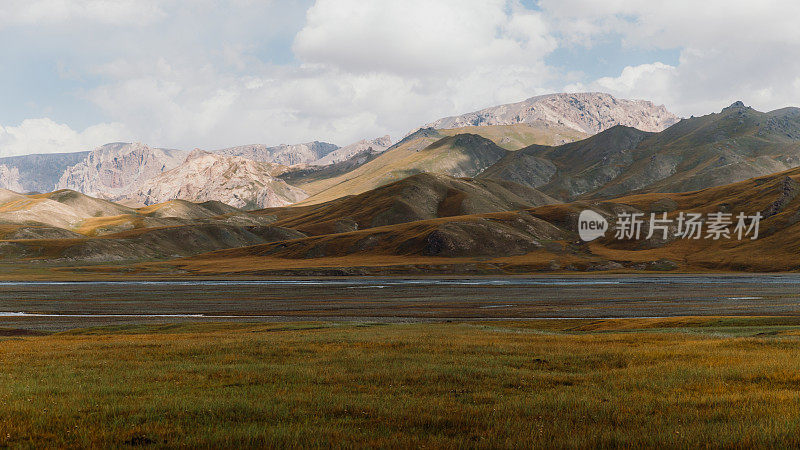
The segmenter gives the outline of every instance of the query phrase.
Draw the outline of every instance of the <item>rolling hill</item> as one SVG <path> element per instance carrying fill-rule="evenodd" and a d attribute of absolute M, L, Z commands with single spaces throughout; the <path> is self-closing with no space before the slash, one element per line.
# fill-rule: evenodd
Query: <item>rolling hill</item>
<path fill-rule="evenodd" d="M 262 215 L 254 215 L 218 202 L 194 203 L 178 200 L 136 209 L 95 198 L 70 190 L 61 190 L 45 194 L 24 195 L 4 190 L 0 192 L 0 262 L 16 261 L 27 264 L 34 262 L 59 265 L 73 262 L 88 263 L 154 260 L 160 260 L 186 256 L 208 251 L 304 237 L 300 232 L 272 225 L 274 218 Z"/>
<path fill-rule="evenodd" d="M 168 263 L 170 267 L 198 274 L 221 273 L 333 275 L 424 273 L 508 273 L 606 271 L 800 271 L 800 212 L 800 168 L 788 171 L 723 186 L 685 193 L 639 194 L 610 200 L 548 205 L 517 211 L 444 217 L 328 234 L 314 235 L 289 241 L 218 251 Z M 618 213 L 667 213 L 670 219 L 676 219 L 679 213 L 759 213 L 763 215 L 758 239 L 689 239 L 676 237 L 674 225 L 667 240 L 657 235 L 647 240 L 647 224 L 639 239 L 617 240 L 610 231 L 604 238 L 586 244 L 577 237 L 577 217 L 587 207 L 610 219 L 613 231 Z M 166 266 L 156 265 L 147 269 L 161 271 Z"/>
<path fill-rule="evenodd" d="M 345 197 L 320 204 L 287 208 L 275 208 L 252 212 L 256 214 L 268 214 L 277 217 L 276 225 L 291 228 L 313 235 L 341 232 L 450 216 L 516 210 L 554 203 L 558 201 L 532 188 L 506 181 L 480 180 L 453 177 L 441 174 L 420 173 L 358 195 Z"/>
<path fill-rule="evenodd" d="M 800 271 L 800 168 L 730 184 L 686 193 L 645 193 L 604 200 L 583 200 L 558 204 L 541 192 L 507 181 L 456 178 L 443 175 L 418 174 L 365 193 L 318 205 L 276 208 L 252 212 L 239 210 L 218 202 L 194 203 L 178 200 L 142 208 L 130 208 L 69 191 L 28 196 L 0 190 L 0 263 L 33 265 L 85 272 L 199 275 L 254 275 L 301 274 L 308 275 L 426 273 L 508 273 L 604 271 Z M 647 237 L 647 222 L 640 237 L 624 240 L 616 239 L 612 231 L 592 242 L 583 242 L 577 235 L 577 217 L 584 209 L 592 209 L 609 221 L 611 231 L 616 227 L 619 213 L 666 214 L 673 220 L 666 236 Z M 759 239 L 689 239 L 677 237 L 675 221 L 680 213 L 700 213 L 708 230 L 710 213 L 761 213 Z"/>

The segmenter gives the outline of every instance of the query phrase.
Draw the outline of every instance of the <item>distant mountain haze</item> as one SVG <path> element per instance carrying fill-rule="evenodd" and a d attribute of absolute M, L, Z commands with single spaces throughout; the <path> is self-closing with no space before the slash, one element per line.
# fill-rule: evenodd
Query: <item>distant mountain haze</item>
<path fill-rule="evenodd" d="M 290 145 L 282 145 L 271 147 L 259 144 L 247 145 L 215 150 L 213 152 L 228 156 L 238 156 L 260 162 L 265 162 L 286 165 L 285 166 L 312 163 L 339 149 L 336 145 L 324 142 L 314 141 L 314 142 Z"/>
<path fill-rule="evenodd" d="M 53 190 L 61 178 L 66 169 L 82 161 L 90 152 L 35 154 L 0 158 L 0 187 L 21 192 L 48 192 Z"/>

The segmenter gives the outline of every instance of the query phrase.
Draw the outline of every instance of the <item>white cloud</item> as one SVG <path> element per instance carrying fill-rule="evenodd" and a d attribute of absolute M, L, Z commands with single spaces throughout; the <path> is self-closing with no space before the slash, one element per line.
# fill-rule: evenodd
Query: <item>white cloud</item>
<path fill-rule="evenodd" d="M 541 6 L 551 25 L 565 42 L 589 46 L 601 41 L 620 39 L 625 48 L 660 49 L 677 49 L 680 53 L 679 63 L 673 67 L 657 62 L 622 68 L 618 76 L 602 78 L 588 83 L 568 86 L 573 89 L 605 90 L 617 95 L 652 99 L 685 116 L 704 114 L 715 111 L 739 99 L 761 110 L 768 110 L 790 105 L 800 105 L 800 91 L 793 83 L 796 74 L 800 72 L 800 28 L 796 24 L 796 18 L 800 12 L 800 2 L 779 0 L 758 2 L 745 1 L 713 0 L 701 2 L 682 0 L 663 2 L 620 0 L 600 2 L 585 0 L 542 0 Z"/>
<path fill-rule="evenodd" d="M 0 7 L 0 26 L 7 25 L 34 24 L 40 25 L 76 21 L 84 21 L 115 25 L 142 25 L 152 23 L 165 17 L 165 13 L 159 4 L 167 2 L 151 0 L 4 0 Z"/>
<path fill-rule="evenodd" d="M 547 25 L 537 12 L 524 10 L 505 0 L 445 0 L 433 2 L 422 0 L 392 0 L 369 2 L 354 0 L 318 0 L 308 12 L 305 27 L 297 34 L 294 44 L 295 53 L 304 61 L 327 64 L 349 71 L 360 72 L 379 71 L 418 76 L 434 73 L 460 74 L 477 65 L 506 65 L 512 61 L 537 61 L 556 48 L 556 41 L 548 32 Z"/>
<path fill-rule="evenodd" d="M 677 82 L 677 71 L 676 67 L 659 62 L 650 64 L 646 64 L 625 67 L 618 77 L 602 77 L 588 84 L 576 83 L 566 86 L 564 91 L 573 92 L 600 91 L 623 97 L 630 97 L 649 100 L 659 104 L 669 103 L 675 98 L 670 94 Z"/>
<path fill-rule="evenodd" d="M 438 118 L 555 91 L 600 90 L 623 97 L 651 99 L 682 115 L 708 113 L 739 99 L 765 110 L 800 102 L 800 28 L 794 24 L 800 5 L 787 1 L 749 2 L 711 0 L 699 3 L 680 0 L 659 3 L 628 0 L 541 0 L 538 11 L 526 9 L 516 0 L 374 0 L 318 0 L 313 4 L 241 0 L 200 0 L 188 4 L 175 0 L 8 0 L 0 4 L 0 31 L 9 25 L 28 32 L 39 60 L 57 59 L 58 73 L 77 87 L 69 97 L 89 103 L 81 111 L 96 112 L 99 132 L 75 131 L 62 124 L 37 124 L 43 137 L 37 142 L 32 131 L 14 131 L 26 124 L 2 129 L 0 152 L 87 147 L 99 138 L 137 140 L 153 145 L 178 148 L 219 147 L 256 142 L 274 144 L 322 139 L 343 145 L 365 137 L 391 134 L 395 137 Z M 624 49 L 670 49 L 680 53 L 679 61 L 659 59 L 629 62 L 609 76 L 590 80 L 575 67 L 561 68 L 545 63 L 558 47 L 581 46 L 602 50 L 608 42 L 621 44 Z M 66 117 L 63 109 L 48 114 L 46 97 L 35 99 L 43 107 L 31 117 Z M 29 53 L 22 47 L 9 58 L 26 57 Z"/>
<path fill-rule="evenodd" d="M 123 123 L 143 141 L 170 147 L 217 147 L 256 142 L 275 144 L 320 139 L 344 145 L 362 138 L 390 134 L 396 137 L 438 117 L 503 102 L 517 101 L 546 91 L 544 87 L 557 78 L 542 59 L 557 46 L 540 14 L 507 0 L 433 2 L 388 0 L 383 2 L 319 1 L 309 10 L 292 46 L 301 63 L 294 65 L 270 65 L 254 57 L 247 42 L 226 42 L 215 52 L 198 53 L 190 50 L 188 58 L 175 51 L 172 58 L 163 58 L 164 50 L 133 57 L 117 58 L 92 66 L 92 73 L 108 80 L 84 94 L 113 121 Z"/>
<path fill-rule="evenodd" d="M 129 136 L 123 125 L 116 123 L 100 124 L 89 127 L 79 133 L 66 125 L 57 123 L 47 118 L 38 119 L 26 119 L 17 126 L 0 126 L 0 157 L 39 153 L 72 152 L 90 150 L 100 145 L 110 142 L 126 140 Z"/>

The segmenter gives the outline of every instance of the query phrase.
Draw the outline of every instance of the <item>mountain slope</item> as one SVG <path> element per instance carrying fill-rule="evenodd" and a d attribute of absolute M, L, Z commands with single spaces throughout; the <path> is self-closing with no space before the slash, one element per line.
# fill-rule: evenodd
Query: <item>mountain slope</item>
<path fill-rule="evenodd" d="M 509 154 L 480 174 L 478 178 L 508 180 L 538 188 L 549 194 L 561 199 L 570 199 L 582 194 L 599 188 L 623 173 L 625 169 L 633 164 L 635 157 L 631 151 L 652 134 L 628 127 L 616 126 L 586 139 L 556 147 L 540 146 L 535 145 Z"/>
<path fill-rule="evenodd" d="M 663 192 L 681 192 L 705 188 L 785 170 L 800 164 L 800 110 L 790 108 L 766 113 L 758 112 L 738 102 L 718 113 L 684 120 L 659 133 L 649 133 L 619 125 L 582 141 L 556 147 L 532 146 L 509 154 L 478 177 L 511 180 L 537 188 L 550 195 L 563 200 L 585 197 L 613 197 L 636 191 Z"/>
<path fill-rule="evenodd" d="M 265 210 L 258 213 L 273 215 L 277 217 L 276 225 L 299 230 L 307 234 L 325 234 L 451 216 L 523 209 L 558 202 L 554 199 L 534 189 L 513 183 L 502 181 L 456 178 L 441 174 L 421 173 L 358 195 L 341 198 L 322 204 Z"/>
<path fill-rule="evenodd" d="M 499 146 L 507 150 L 516 150 L 533 145 L 559 145 L 583 139 L 589 136 L 589 134 L 560 125 L 543 122 L 536 122 L 530 124 L 524 123 L 505 125 L 468 126 L 449 129 L 437 129 L 439 133 L 448 136 L 467 133 L 479 135 L 494 142 Z"/>
<path fill-rule="evenodd" d="M 657 106 L 648 101 L 617 99 L 606 93 L 560 93 L 533 97 L 521 102 L 491 107 L 470 113 L 440 119 L 425 126 L 438 129 L 483 125 L 508 125 L 520 123 L 547 123 L 560 125 L 592 135 L 616 125 L 623 125 L 646 131 L 660 131 L 677 122 L 678 118 L 667 110 L 664 106 Z"/>
<path fill-rule="evenodd" d="M 316 166 L 324 166 L 345 161 L 358 154 L 366 152 L 373 153 L 381 153 L 392 145 L 390 136 L 387 135 L 382 137 L 369 140 L 362 140 L 344 147 L 339 148 L 314 161 L 309 163 Z"/>
<path fill-rule="evenodd" d="M 215 154 L 195 149 L 186 159 L 183 164 L 144 182 L 140 188 L 128 198 L 133 202 L 148 205 L 179 199 L 196 202 L 217 201 L 239 208 L 260 208 L 287 205 L 304 199 L 308 196 L 301 190 L 287 184 L 273 176 L 286 169 L 273 164 L 254 161 L 240 157 Z"/>
<path fill-rule="evenodd" d="M 762 113 L 737 102 L 718 113 L 685 120 L 668 129 L 643 141 L 637 146 L 635 163 L 621 176 L 597 191 L 598 196 L 615 196 L 638 190 L 676 192 L 687 191 L 720 185 L 785 170 L 800 165 L 800 110 L 791 108 Z"/>
<path fill-rule="evenodd" d="M 349 172 L 336 177 L 312 182 L 299 186 L 312 195 L 305 203 L 320 203 L 348 195 L 358 194 L 417 173 L 426 172 L 441 173 L 457 177 L 473 177 L 505 155 L 506 151 L 487 139 L 474 134 L 461 134 L 453 136 L 444 136 L 435 130 L 425 129 L 410 135 L 382 153 L 376 158 Z"/>
<path fill-rule="evenodd" d="M 57 184 L 57 189 L 71 189 L 88 195 L 112 200 L 123 198 L 138 189 L 141 184 L 164 171 L 177 167 L 185 158 L 188 153 L 184 151 L 153 148 L 140 143 L 115 143 L 105 145 L 89 153 L 84 160 L 66 169 Z"/>
<path fill-rule="evenodd" d="M 169 263 L 191 273 L 208 275 L 214 273 L 253 273 L 253 267 L 259 266 L 261 274 L 349 275 L 422 273 L 477 274 L 596 271 L 634 272 L 695 271 L 798 271 L 800 267 L 797 257 L 800 243 L 800 167 L 789 171 L 704 190 L 684 193 L 632 195 L 605 201 L 586 201 L 542 206 L 521 211 L 445 217 L 329 234 L 316 235 L 289 241 L 219 251 Z M 669 219 L 675 221 L 679 213 L 694 212 L 703 216 L 716 212 L 763 214 L 758 238 L 730 239 L 690 239 L 676 237 L 674 222 L 666 240 L 657 235 L 647 240 L 647 224 L 639 239 L 615 240 L 613 231 L 598 240 L 587 243 L 580 240 L 577 233 L 578 216 L 584 209 L 592 209 L 610 221 L 609 229 L 614 230 L 616 217 L 621 212 L 645 214 L 667 211 Z"/>
<path fill-rule="evenodd" d="M 21 176 L 18 168 L 13 166 L 0 165 L 0 188 L 6 189 L 18 192 L 22 192 L 26 190 L 21 184 Z"/>

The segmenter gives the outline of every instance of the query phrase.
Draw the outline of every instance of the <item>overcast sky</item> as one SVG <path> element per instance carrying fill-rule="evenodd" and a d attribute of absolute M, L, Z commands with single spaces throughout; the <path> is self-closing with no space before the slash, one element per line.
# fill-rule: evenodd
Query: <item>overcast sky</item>
<path fill-rule="evenodd" d="M 335 0 L 299 1 L 235 0 L 1 0 L 0 5 L 0 155 L 88 150 L 110 141 L 138 141 L 159 147 L 208 149 L 251 143 L 276 144 L 323 140 L 341 145 L 389 133 L 394 138 L 435 119 L 546 93 L 568 91 L 604 91 L 620 97 L 649 99 L 683 116 L 712 113 L 739 99 L 762 111 L 800 103 L 800 1 L 694 1 L 558 0 L 524 1 L 484 0 Z"/>

